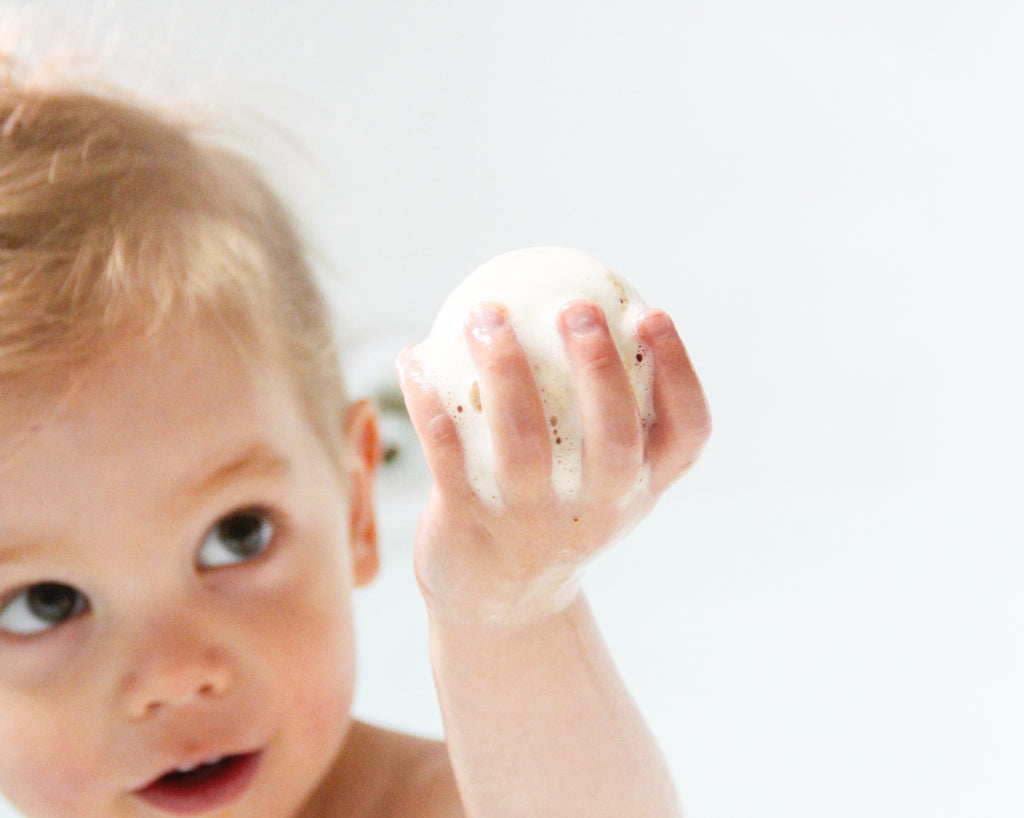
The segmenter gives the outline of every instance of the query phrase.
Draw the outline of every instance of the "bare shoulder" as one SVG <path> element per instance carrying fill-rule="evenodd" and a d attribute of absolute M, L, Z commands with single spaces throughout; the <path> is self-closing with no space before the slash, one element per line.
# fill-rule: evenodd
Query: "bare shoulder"
<path fill-rule="evenodd" d="M 369 731 L 364 748 L 376 747 L 381 759 L 388 759 L 389 780 L 381 801 L 380 816 L 391 818 L 463 818 L 464 814 L 446 747 L 443 742 L 364 725 L 364 730 Z"/>
<path fill-rule="evenodd" d="M 447 818 L 465 818 L 447 751 L 443 743 L 377 727 L 357 721 L 353 723 L 340 753 L 318 789 L 303 807 L 299 818 Z"/>

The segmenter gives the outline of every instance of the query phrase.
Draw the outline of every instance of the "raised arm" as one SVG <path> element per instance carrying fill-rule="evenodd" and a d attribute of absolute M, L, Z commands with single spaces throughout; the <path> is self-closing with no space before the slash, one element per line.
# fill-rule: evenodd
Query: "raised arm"
<path fill-rule="evenodd" d="M 624 818 L 673 818 L 681 813 L 666 762 L 614 666 L 580 588 L 580 575 L 589 558 L 637 524 L 664 489 L 693 463 L 710 433 L 709 415 L 701 387 L 669 316 L 658 310 L 645 310 L 638 323 L 640 339 L 654 358 L 655 423 L 642 424 L 629 383 L 600 309 L 586 302 L 572 302 L 559 313 L 559 325 L 570 359 L 583 432 L 582 489 L 572 501 L 557 496 L 550 482 L 553 440 L 529 366 L 499 304 L 475 307 L 466 332 L 496 453 L 501 508 L 482 502 L 467 481 L 460 442 L 453 423 L 408 350 L 400 359 L 403 391 L 435 481 L 417 536 L 415 559 L 417 575 L 429 612 L 431 656 L 449 751 L 466 813 L 471 818 Z"/>

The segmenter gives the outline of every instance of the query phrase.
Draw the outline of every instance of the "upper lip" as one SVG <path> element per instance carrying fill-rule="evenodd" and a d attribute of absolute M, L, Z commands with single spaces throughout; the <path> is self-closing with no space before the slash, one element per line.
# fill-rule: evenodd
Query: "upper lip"
<path fill-rule="evenodd" d="M 176 772 L 188 772 L 202 766 L 219 762 L 226 758 L 233 757 L 247 756 L 259 752 L 259 748 L 251 747 L 245 749 L 216 750 L 199 752 L 186 753 L 163 764 L 157 773 L 147 778 L 144 783 L 134 789 L 135 792 L 141 792 L 152 786 L 166 776 Z"/>
<path fill-rule="evenodd" d="M 194 763 L 188 762 L 177 767 L 172 772 L 190 772 L 202 766 L 215 764 L 221 761 L 228 756 L 216 756 Z M 238 754 L 229 754 L 233 756 Z"/>

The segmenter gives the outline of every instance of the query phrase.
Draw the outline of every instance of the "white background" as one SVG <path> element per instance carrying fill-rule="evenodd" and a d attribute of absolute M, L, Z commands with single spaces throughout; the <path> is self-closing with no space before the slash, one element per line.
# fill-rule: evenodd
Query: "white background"
<path fill-rule="evenodd" d="M 124 0 L 118 3 L 49 3 L 101 52 L 116 53 L 124 81 L 224 111 L 252 137 L 309 227 L 313 243 L 337 274 L 356 387 L 387 389 L 397 349 L 424 336 L 444 295 L 472 268 L 498 252 L 541 243 L 575 246 L 599 256 L 676 317 L 709 394 L 716 430 L 703 460 L 640 529 L 593 567 L 589 593 L 625 675 L 671 758 L 690 818 L 825 816 L 1024 816 L 1024 646 L 1023 378 L 1021 374 L 1024 249 L 1024 5 L 1011 0 L 619 1 L 324 0 Z M 435 734 L 440 730 L 426 658 L 424 624 L 409 565 L 409 539 L 425 489 L 414 451 L 408 451 L 381 486 L 386 568 L 378 584 L 359 598 L 362 674 L 357 713 L 380 723 Z"/>

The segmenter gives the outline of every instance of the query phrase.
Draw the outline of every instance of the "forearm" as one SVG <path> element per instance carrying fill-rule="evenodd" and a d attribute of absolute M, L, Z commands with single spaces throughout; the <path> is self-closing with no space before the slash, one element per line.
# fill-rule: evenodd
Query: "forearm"
<path fill-rule="evenodd" d="M 495 625 L 431 622 L 431 655 L 452 763 L 468 818 L 593 818 L 633 816 L 648 818 L 678 818 L 681 809 L 663 756 L 616 670 L 582 593 L 566 611 L 528 628 L 504 629 Z"/>
<path fill-rule="evenodd" d="M 711 427 L 698 380 L 670 318 L 660 310 L 646 310 L 636 321 L 636 334 L 648 366 L 653 360 L 653 418 L 642 417 L 628 375 L 603 313 L 591 302 L 574 299 L 560 309 L 556 322 L 568 360 L 583 444 L 578 462 L 581 491 L 567 498 L 552 483 L 556 419 L 546 410 L 531 365 L 501 305 L 486 301 L 471 310 L 464 334 L 494 452 L 495 503 L 479 495 L 466 470 L 466 455 L 455 419 L 409 349 L 400 358 L 403 394 L 435 482 L 416 537 L 415 566 L 431 621 L 431 655 L 453 768 L 468 818 L 678 818 L 680 810 L 665 761 L 617 672 L 576 583 L 584 566 L 612 541 L 621 537 L 648 512 L 659 495 L 693 463 Z"/>

